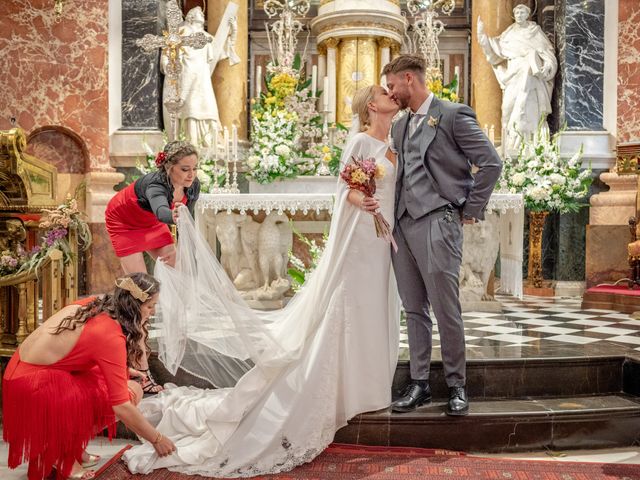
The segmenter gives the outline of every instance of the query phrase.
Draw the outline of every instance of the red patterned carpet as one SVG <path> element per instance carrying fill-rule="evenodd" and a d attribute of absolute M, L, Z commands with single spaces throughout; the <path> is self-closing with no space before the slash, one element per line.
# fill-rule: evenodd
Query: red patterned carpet
<path fill-rule="evenodd" d="M 475 457 L 450 451 L 404 448 L 368 447 L 334 444 L 312 462 L 287 473 L 265 477 L 255 477 L 271 480 L 451 480 L 459 479 L 486 480 L 640 480 L 640 466 L 634 465 L 548 461 L 529 461 Z M 147 476 L 130 474 L 120 459 L 121 452 L 98 472 L 97 480 L 127 480 L 131 479 L 158 480 L 192 480 L 203 477 L 188 476 L 160 469 Z"/>

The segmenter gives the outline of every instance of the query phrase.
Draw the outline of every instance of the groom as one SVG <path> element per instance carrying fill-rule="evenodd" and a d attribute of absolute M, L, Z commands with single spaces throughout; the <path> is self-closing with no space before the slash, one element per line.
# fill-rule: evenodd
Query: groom
<path fill-rule="evenodd" d="M 392 138 L 398 157 L 395 210 L 396 220 L 394 235 L 399 248 L 392 258 L 400 294 L 407 317 L 411 380 L 402 397 L 392 403 L 394 412 L 409 412 L 431 400 L 429 374 L 432 349 L 432 320 L 429 310 L 431 305 L 439 327 L 442 360 L 449 396 L 447 415 L 467 415 L 469 407 L 465 386 L 465 338 L 459 298 L 459 272 L 462 256 L 463 224 L 471 224 L 484 219 L 484 210 L 501 172 L 502 162 L 496 150 L 478 125 L 475 114 L 468 106 L 437 99 L 425 85 L 425 59 L 416 55 L 401 55 L 385 66 L 383 70 L 390 93 L 401 109 L 409 108 L 409 114 L 398 120 L 392 128 Z M 477 167 L 477 172 L 472 176 L 472 166 Z"/>

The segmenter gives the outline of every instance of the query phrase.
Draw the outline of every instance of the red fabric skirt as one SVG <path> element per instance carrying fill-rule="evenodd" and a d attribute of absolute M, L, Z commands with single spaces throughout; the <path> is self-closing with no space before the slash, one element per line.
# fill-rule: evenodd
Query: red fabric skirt
<path fill-rule="evenodd" d="M 173 238 L 167 225 L 159 221 L 153 213 L 142 208 L 139 204 L 134 189 L 135 182 L 116 194 L 108 203 L 105 214 L 106 227 L 115 252 L 118 257 L 122 257 L 141 252 L 159 248 L 173 243 Z"/>
<path fill-rule="evenodd" d="M 9 362 L 3 378 L 3 438 L 9 445 L 8 467 L 15 468 L 24 462 L 29 462 L 28 480 L 41 480 L 47 476 L 55 465 L 59 479 L 66 478 L 70 473 L 74 461 L 79 461 L 90 440 L 107 427 L 110 440 L 115 433 L 115 416 L 109 398 L 104 378 L 97 367 L 81 372 L 71 372 L 57 368 L 53 365 L 35 365 L 21 361 L 17 351 Z"/>

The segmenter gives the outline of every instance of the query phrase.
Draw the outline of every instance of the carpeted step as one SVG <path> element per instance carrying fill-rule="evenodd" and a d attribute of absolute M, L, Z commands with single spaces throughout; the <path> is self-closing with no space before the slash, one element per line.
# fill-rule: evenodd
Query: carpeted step
<path fill-rule="evenodd" d="M 553 398 L 545 397 L 518 399 L 501 399 L 481 400 L 470 398 L 471 404 L 469 416 L 463 417 L 450 417 L 445 414 L 445 400 L 435 401 L 410 413 L 399 414 L 386 410 L 364 414 L 357 417 L 337 433 L 335 441 L 355 444 L 385 446 L 402 446 L 451 449 L 475 452 L 506 452 L 551 449 L 597 448 L 629 446 L 637 443 L 640 435 L 640 400 L 633 395 L 617 394 Z"/>

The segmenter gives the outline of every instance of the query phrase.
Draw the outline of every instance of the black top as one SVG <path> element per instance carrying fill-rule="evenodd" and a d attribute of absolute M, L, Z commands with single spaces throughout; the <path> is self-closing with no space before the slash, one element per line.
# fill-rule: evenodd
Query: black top
<path fill-rule="evenodd" d="M 134 190 L 140 206 L 145 210 L 153 212 L 160 221 L 167 224 L 173 224 L 172 212 L 170 207 L 173 199 L 174 188 L 164 171 L 157 171 L 145 175 L 137 180 L 134 185 Z M 184 192 L 187 198 L 186 205 L 193 218 L 195 203 L 199 197 L 200 189 L 200 183 L 197 177 L 189 188 L 184 188 Z"/>

